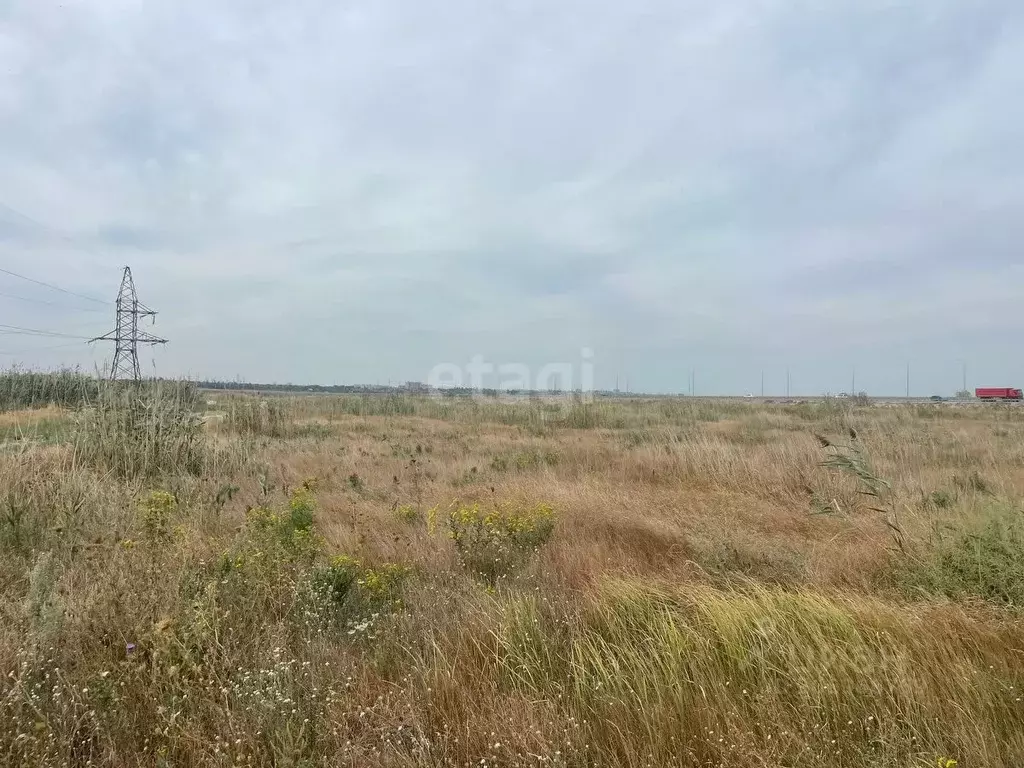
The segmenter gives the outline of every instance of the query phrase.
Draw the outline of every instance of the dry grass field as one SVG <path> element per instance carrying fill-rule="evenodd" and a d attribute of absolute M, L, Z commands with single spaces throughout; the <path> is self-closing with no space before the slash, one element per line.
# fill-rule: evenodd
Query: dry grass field
<path fill-rule="evenodd" d="M 81 396 L 9 397 L 0 424 L 0 760 L 3 766 L 747 766 L 1007 767 L 1024 765 L 1024 411 L 1002 406 L 859 406 L 837 402 L 783 406 L 674 399 L 557 404 L 334 396 L 260 398 L 164 388 L 82 391 Z"/>

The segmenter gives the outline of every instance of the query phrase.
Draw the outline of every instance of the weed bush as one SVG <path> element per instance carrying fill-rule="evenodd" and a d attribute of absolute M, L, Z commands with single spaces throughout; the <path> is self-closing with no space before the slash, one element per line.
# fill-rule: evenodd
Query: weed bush
<path fill-rule="evenodd" d="M 449 514 L 448 522 L 450 534 L 463 566 L 472 574 L 493 587 L 499 579 L 506 577 L 529 562 L 549 539 L 554 529 L 555 514 L 550 506 L 542 503 L 526 508 L 496 506 L 488 511 L 477 505 L 455 505 Z"/>
<path fill-rule="evenodd" d="M 246 514 L 246 529 L 250 535 L 249 545 L 255 544 L 259 549 L 259 557 L 269 553 L 283 554 L 290 560 L 303 559 L 316 553 L 317 545 L 313 524 L 313 513 L 315 509 L 315 500 L 311 491 L 304 487 L 300 487 L 292 492 L 285 510 L 274 510 L 265 506 L 251 508 Z"/>
<path fill-rule="evenodd" d="M 164 491 L 154 491 L 142 502 L 140 510 L 141 524 L 146 540 L 155 543 L 163 541 L 169 537 L 170 533 L 171 518 L 178 506 L 177 500 L 174 495 Z"/>
<path fill-rule="evenodd" d="M 416 506 L 409 504 L 401 504 L 396 507 L 394 511 L 397 519 L 404 523 L 411 525 L 415 525 L 421 523 L 424 518 L 420 511 Z"/>
<path fill-rule="evenodd" d="M 307 620 L 312 617 L 320 629 L 344 630 L 350 638 L 374 639 L 374 632 L 382 616 L 393 613 L 401 607 L 401 593 L 409 571 L 407 567 L 389 562 L 375 568 L 365 565 L 357 559 L 344 554 L 331 558 L 328 564 L 316 568 L 312 571 L 309 584 L 311 600 Z"/>
<path fill-rule="evenodd" d="M 248 509 L 244 524 L 229 548 L 222 555 L 212 582 L 220 600 L 233 605 L 232 609 L 250 617 L 246 621 L 260 623 L 273 620 L 285 621 L 289 619 L 300 597 L 301 587 L 322 549 L 323 543 L 314 526 L 315 499 L 307 488 L 301 487 L 291 493 L 286 505 L 280 508 L 268 504 Z"/>

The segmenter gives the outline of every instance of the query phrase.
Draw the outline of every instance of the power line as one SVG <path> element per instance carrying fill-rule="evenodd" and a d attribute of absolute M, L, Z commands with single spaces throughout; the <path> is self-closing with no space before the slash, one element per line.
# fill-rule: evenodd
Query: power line
<path fill-rule="evenodd" d="M 66 348 L 77 347 L 81 347 L 81 342 L 74 342 L 71 343 L 32 348 L 15 351 L 0 350 L 0 355 L 9 356 L 19 355 Z"/>
<path fill-rule="evenodd" d="M 4 324 L 0 324 L 0 334 L 17 335 L 29 335 L 58 338 L 67 338 L 88 340 L 92 337 L 69 334 L 59 332 L 28 328 Z"/>
<path fill-rule="evenodd" d="M 63 240 L 73 246 L 97 256 L 101 256 L 96 251 L 75 241 L 67 235 L 41 222 L 14 208 L 7 204 L 0 202 L 0 208 L 9 212 L 57 238 Z"/>
<path fill-rule="evenodd" d="M 0 297 L 4 297 L 37 304 L 57 307 L 85 312 L 100 312 L 105 310 L 98 308 L 89 308 L 79 307 L 42 300 L 24 297 L 4 292 L 0 292 Z"/>
<path fill-rule="evenodd" d="M 87 300 L 102 304 L 108 305 L 111 303 L 106 301 L 82 294 L 71 291 L 57 286 L 22 275 L 6 269 L 0 268 L 0 272 L 64 293 L 70 295 Z"/>

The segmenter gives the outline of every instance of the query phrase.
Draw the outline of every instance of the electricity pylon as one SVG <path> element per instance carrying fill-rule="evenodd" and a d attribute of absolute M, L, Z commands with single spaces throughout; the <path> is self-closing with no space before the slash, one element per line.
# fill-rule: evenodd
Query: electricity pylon
<path fill-rule="evenodd" d="M 141 381 L 141 375 L 138 357 L 138 344 L 166 344 L 167 340 L 139 330 L 139 319 L 146 316 L 155 318 L 156 312 L 141 304 L 138 300 L 130 268 L 125 265 L 122 280 L 116 303 L 116 322 L 114 330 L 90 341 L 115 341 L 115 351 L 110 373 L 111 380 L 124 380 Z"/>

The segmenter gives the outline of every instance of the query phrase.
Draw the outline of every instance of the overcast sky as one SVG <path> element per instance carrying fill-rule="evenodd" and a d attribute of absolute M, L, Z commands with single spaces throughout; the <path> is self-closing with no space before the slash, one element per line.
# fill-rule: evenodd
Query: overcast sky
<path fill-rule="evenodd" d="M 496 364 L 581 363 L 581 349 L 591 348 L 596 386 L 686 392 L 692 367 L 699 393 L 759 392 L 783 392 L 788 366 L 794 392 L 811 394 L 857 387 L 873 393 L 902 393 L 909 361 L 916 394 L 958 390 L 966 361 L 969 386 L 1024 385 L 1024 5 L 1017 0 L 446 0 L 61 0 L 0 0 L 0 268 L 112 302 L 125 264 L 133 268 L 141 300 L 160 311 L 152 330 L 171 343 L 141 356 L 147 372 L 272 382 L 344 383 L 425 380 L 437 364 L 467 365 L 476 354 Z M 113 308 L 0 274 L 0 325 L 90 336 L 113 327 Z M 0 332 L 0 364 L 101 366 L 111 347 L 10 332 Z"/>

